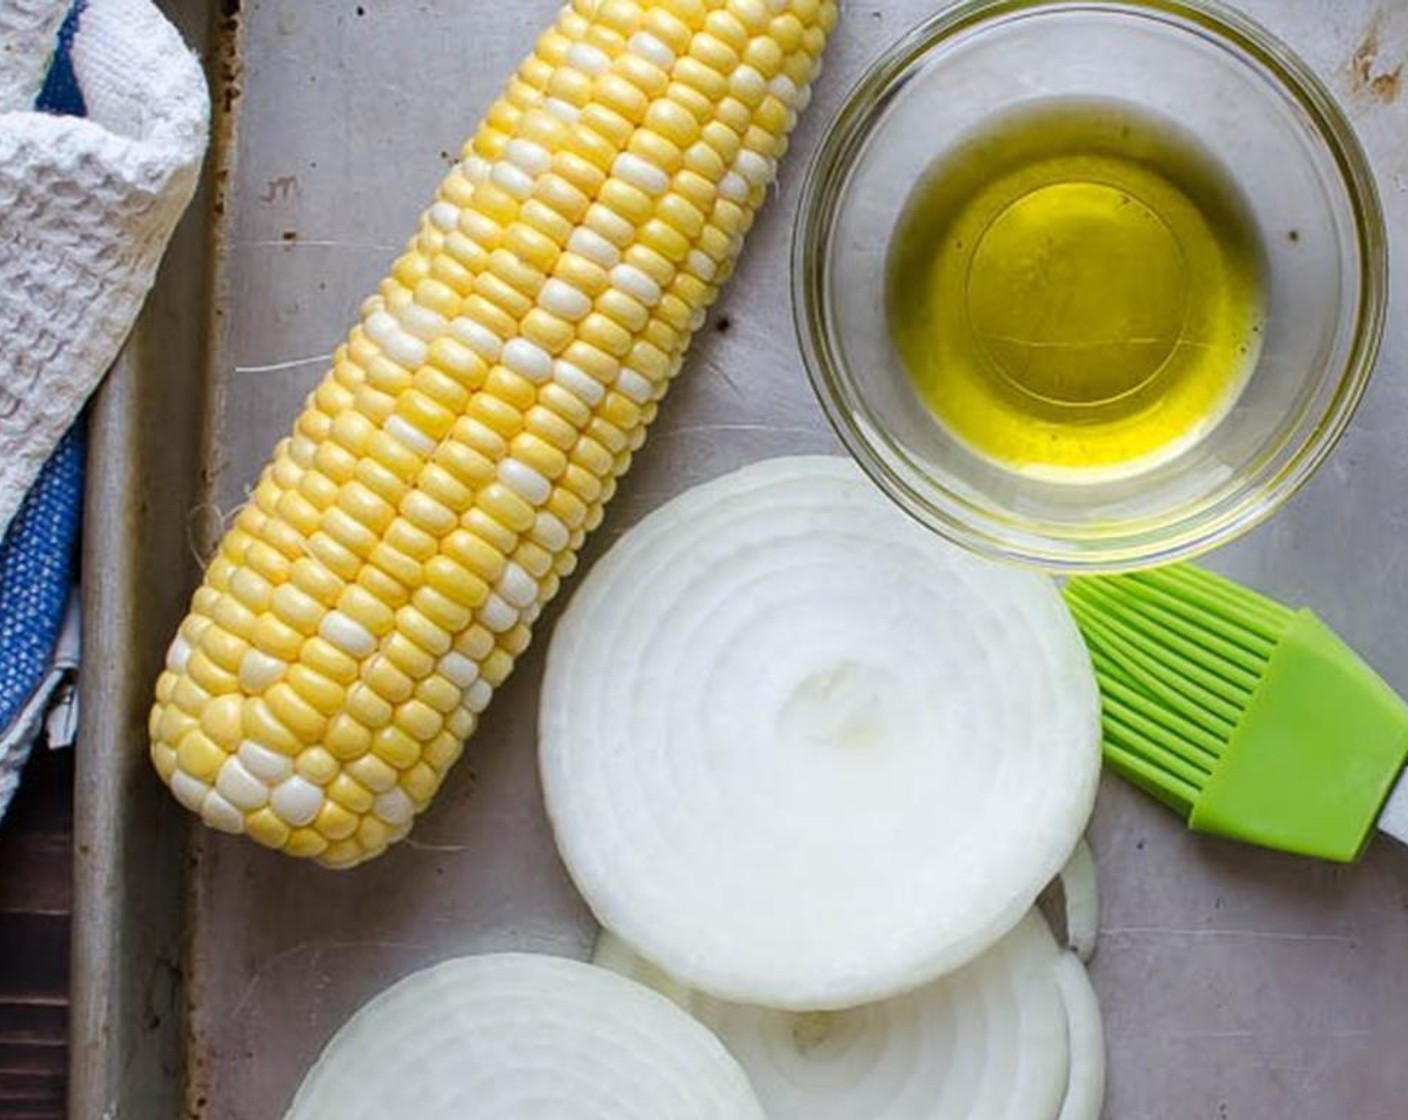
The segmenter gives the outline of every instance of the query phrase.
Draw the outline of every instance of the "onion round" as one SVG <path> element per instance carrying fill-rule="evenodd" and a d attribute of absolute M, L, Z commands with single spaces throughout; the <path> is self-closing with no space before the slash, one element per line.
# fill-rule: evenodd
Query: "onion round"
<path fill-rule="evenodd" d="M 1092 809 L 1099 766 L 1099 699 L 1085 646 L 1050 579 L 980 560 L 922 529 L 886 501 L 847 459 L 805 456 L 760 463 L 690 491 L 642 521 L 593 569 L 560 621 L 550 650 L 541 711 L 540 758 L 548 810 L 566 867 L 601 923 L 691 987 L 731 1001 L 798 1010 L 825 1010 L 872 1002 L 916 987 L 966 963 L 1015 926 L 1070 854 Z"/>
<path fill-rule="evenodd" d="M 763 1120 L 764 1115 L 741 1068 L 711 1033 L 654 991 L 603 969 L 565 959 L 509 953 L 456 959 L 408 977 L 373 999 L 336 1034 L 298 1092 L 285 1120 L 516 1120 L 569 1116 L 583 1120 Z"/>
<path fill-rule="evenodd" d="M 1081 839 L 1059 877 L 1062 885 L 1067 945 L 1085 962 L 1089 962 L 1095 953 L 1099 927 L 1099 893 L 1093 853 L 1087 840 Z"/>
<path fill-rule="evenodd" d="M 788 1012 L 727 1003 L 684 989 L 606 932 L 598 942 L 597 961 L 663 991 L 716 1033 L 744 1067 L 770 1120 L 1097 1120 L 1103 1097 L 1103 1036 L 1095 997 L 1077 956 L 1059 947 L 1040 915 L 1034 910 L 1004 939 L 965 968 L 915 992 L 880 1003 L 838 1012 Z"/>

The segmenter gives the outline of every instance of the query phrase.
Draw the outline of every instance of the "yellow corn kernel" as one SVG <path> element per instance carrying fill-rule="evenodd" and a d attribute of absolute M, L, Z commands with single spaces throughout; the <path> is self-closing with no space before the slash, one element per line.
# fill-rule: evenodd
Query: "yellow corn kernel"
<path fill-rule="evenodd" d="M 248 835 L 264 846 L 276 849 L 283 849 L 291 833 L 290 827 L 269 808 L 262 808 L 245 817 L 245 828 Z"/>
<path fill-rule="evenodd" d="M 340 770 L 339 761 L 323 746 L 312 746 L 300 753 L 295 761 L 295 769 L 298 775 L 317 785 L 325 786 L 335 778 Z"/>
<path fill-rule="evenodd" d="M 426 807 L 440 786 L 440 777 L 432 767 L 424 762 L 419 762 L 401 776 L 400 785 L 410 797 L 418 810 Z M 425 753 L 424 748 L 421 753 Z"/>
<path fill-rule="evenodd" d="M 452 646 L 451 634 L 414 605 L 408 605 L 397 612 L 397 625 L 399 631 L 420 647 L 435 656 L 440 656 Z M 400 703 L 411 695 L 414 683 L 407 678 L 404 689 L 398 688 L 395 696 L 382 693 L 389 700 Z"/>
<path fill-rule="evenodd" d="M 273 716 L 304 743 L 312 743 L 320 740 L 327 726 L 327 717 L 306 700 L 286 682 L 281 682 L 268 689 L 263 698 Z"/>
<path fill-rule="evenodd" d="M 372 755 L 387 765 L 397 770 L 404 770 L 415 764 L 421 753 L 421 744 L 398 725 L 394 724 L 379 730 L 373 738 Z"/>
<path fill-rule="evenodd" d="M 328 848 L 328 841 L 311 828 L 301 827 L 292 830 L 284 844 L 283 851 L 297 858 L 312 859 L 322 854 Z"/>
<path fill-rule="evenodd" d="M 511 552 L 517 541 L 518 535 L 506 526 L 486 508 L 481 504 L 470 510 L 462 520 L 464 527 L 481 538 L 486 543 L 499 552 L 505 554 Z"/>
<path fill-rule="evenodd" d="M 200 781 L 212 784 L 229 755 L 199 730 L 190 730 L 182 740 L 176 752 L 178 769 Z"/>
<path fill-rule="evenodd" d="M 352 761 L 366 753 L 371 747 L 371 732 L 345 711 L 333 717 L 324 738 L 324 745 L 334 758 L 343 761 Z"/>
<path fill-rule="evenodd" d="M 434 675 L 426 678 L 417 686 L 416 697 L 444 716 L 448 716 L 457 710 L 463 701 L 463 690 L 441 675 Z"/>
<path fill-rule="evenodd" d="M 326 792 L 329 801 L 334 802 L 354 814 L 359 816 L 371 811 L 374 798 L 370 790 L 344 772 L 336 777 L 327 787 Z M 370 734 L 367 742 L 370 744 Z"/>
<path fill-rule="evenodd" d="M 346 839 L 355 833 L 359 823 L 359 816 L 334 801 L 329 801 L 320 810 L 311 827 L 321 835 L 330 841 L 338 841 Z"/>

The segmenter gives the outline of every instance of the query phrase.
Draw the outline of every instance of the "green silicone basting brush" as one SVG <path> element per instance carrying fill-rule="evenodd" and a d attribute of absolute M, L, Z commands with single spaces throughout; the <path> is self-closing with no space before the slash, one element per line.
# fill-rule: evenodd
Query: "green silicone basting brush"
<path fill-rule="evenodd" d="M 1408 750 L 1408 705 L 1310 610 L 1295 611 L 1191 565 L 1128 575 L 1078 578 L 1067 584 L 1065 596 L 1088 643 L 1102 693 L 1104 755 L 1117 772 L 1184 815 L 1192 829 L 1279 849 L 1346 863 L 1358 857 L 1376 825 L 1408 844 L 1408 782 L 1400 783 Z"/>

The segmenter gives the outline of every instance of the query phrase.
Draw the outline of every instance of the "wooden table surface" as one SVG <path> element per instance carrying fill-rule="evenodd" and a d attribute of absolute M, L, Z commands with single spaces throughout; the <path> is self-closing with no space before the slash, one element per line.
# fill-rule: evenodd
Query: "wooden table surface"
<path fill-rule="evenodd" d="M 73 753 L 40 751 L 30 760 L 22 786 L 0 828 L 0 1116 L 7 1120 L 61 1120 L 66 1114 L 68 991 L 71 898 Z"/>

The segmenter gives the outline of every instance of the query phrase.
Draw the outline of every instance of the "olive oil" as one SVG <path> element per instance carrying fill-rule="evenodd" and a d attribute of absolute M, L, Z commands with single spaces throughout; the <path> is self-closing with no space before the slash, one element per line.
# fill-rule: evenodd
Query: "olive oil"
<path fill-rule="evenodd" d="M 1176 125 L 1121 101 L 1051 101 L 996 119 L 937 162 L 914 192 L 889 252 L 888 311 L 894 343 L 919 395 L 940 423 L 975 454 L 1039 477 L 1076 482 L 1134 473 L 1168 460 L 1210 432 L 1235 403 L 1258 358 L 1262 310 L 1262 251 L 1245 204 L 1216 161 Z"/>

